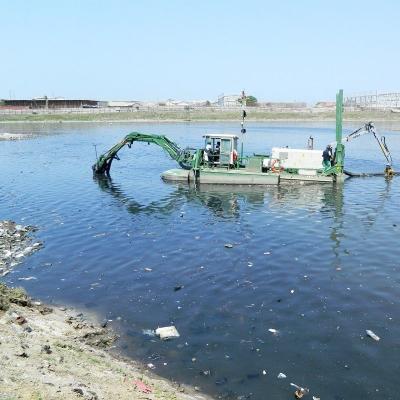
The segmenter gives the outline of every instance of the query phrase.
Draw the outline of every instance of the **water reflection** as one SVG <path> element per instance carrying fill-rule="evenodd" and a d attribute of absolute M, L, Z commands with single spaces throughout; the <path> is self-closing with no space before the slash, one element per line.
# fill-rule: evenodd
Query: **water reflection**
<path fill-rule="evenodd" d="M 375 194 L 373 193 L 369 194 L 374 197 L 371 198 L 371 204 L 366 209 L 364 221 L 367 227 L 367 230 L 369 233 L 374 226 L 377 220 L 378 215 L 384 212 L 386 204 L 391 197 L 391 189 L 393 181 L 393 177 L 385 177 L 385 183 L 381 191 Z"/>
<path fill-rule="evenodd" d="M 292 184 L 277 186 L 208 185 L 193 185 L 174 183 L 167 183 L 174 188 L 168 195 L 147 204 L 141 204 L 123 190 L 120 184 L 115 182 L 109 177 L 93 177 L 102 191 L 110 194 L 125 206 L 130 213 L 135 214 L 141 213 L 150 214 L 158 213 L 167 214 L 177 210 L 184 203 L 198 203 L 205 207 L 221 218 L 238 218 L 241 212 L 250 206 L 254 209 L 266 207 L 271 210 L 277 209 L 281 212 L 292 212 L 299 209 L 303 209 L 313 212 L 318 212 L 339 218 L 342 212 L 343 204 L 343 185 L 306 185 Z"/>
<path fill-rule="evenodd" d="M 100 189 L 105 192 L 110 194 L 121 203 L 125 205 L 126 209 L 133 214 L 137 214 L 141 213 L 148 214 L 158 213 L 165 214 L 170 214 L 180 205 L 185 202 L 185 192 L 183 187 L 177 190 L 166 197 L 158 200 L 152 201 L 146 205 L 139 203 L 130 196 L 126 194 L 119 184 L 115 183 L 110 177 L 100 176 L 94 176 L 93 179 L 98 184 Z"/>

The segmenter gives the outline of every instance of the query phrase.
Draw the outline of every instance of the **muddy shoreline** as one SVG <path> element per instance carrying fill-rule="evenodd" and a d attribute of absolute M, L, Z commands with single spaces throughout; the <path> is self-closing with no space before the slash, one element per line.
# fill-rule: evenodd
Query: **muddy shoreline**
<path fill-rule="evenodd" d="M 76 310 L 63 307 L 49 307 L 38 301 L 34 301 L 27 296 L 23 289 L 9 287 L 0 283 L 0 398 L 25 399 L 84 399 L 88 400 L 105 399 L 207 399 L 211 398 L 197 392 L 195 388 L 168 381 L 155 375 L 145 366 L 125 358 L 112 352 L 113 345 L 119 336 L 109 327 L 100 325 L 90 317 Z"/>

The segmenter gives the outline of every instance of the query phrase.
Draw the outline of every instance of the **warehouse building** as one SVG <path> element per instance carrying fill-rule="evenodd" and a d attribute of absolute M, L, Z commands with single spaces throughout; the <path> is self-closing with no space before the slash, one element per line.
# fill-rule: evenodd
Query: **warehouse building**
<path fill-rule="evenodd" d="M 96 108 L 100 106 L 99 104 L 100 102 L 96 100 L 80 99 L 75 99 L 53 98 L 41 97 L 43 98 L 25 99 L 15 99 L 9 100 L 5 99 L 0 101 L 0 105 L 7 108 L 38 109 L 50 109 L 73 108 Z"/>

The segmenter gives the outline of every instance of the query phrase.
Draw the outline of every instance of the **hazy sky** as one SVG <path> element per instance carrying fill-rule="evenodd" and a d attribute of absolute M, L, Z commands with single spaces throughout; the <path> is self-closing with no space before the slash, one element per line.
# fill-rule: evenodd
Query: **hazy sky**
<path fill-rule="evenodd" d="M 251 0 L 247 1 L 225 0 L 167 0 L 116 0 L 110 1 L 92 0 L 42 0 L 0 0 L 0 98 L 28 98 L 45 95 L 74 98 L 158 100 L 170 98 L 187 99 L 214 99 L 221 93 L 239 93 L 242 89 L 262 100 L 303 100 L 311 102 L 316 100 L 333 99 L 338 88 L 344 88 L 345 94 L 374 90 L 399 90 L 400 42 L 400 1 L 389 0 L 373 1 Z"/>

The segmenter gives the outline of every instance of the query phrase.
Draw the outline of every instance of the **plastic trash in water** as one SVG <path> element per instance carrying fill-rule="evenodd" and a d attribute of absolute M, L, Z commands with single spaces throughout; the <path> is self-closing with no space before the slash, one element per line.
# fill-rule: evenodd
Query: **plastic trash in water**
<path fill-rule="evenodd" d="M 181 336 L 180 335 L 175 326 L 167 326 L 169 327 L 164 327 L 158 328 L 155 330 L 155 334 L 161 338 L 159 339 L 166 340 L 173 338 L 177 338 Z"/>
<path fill-rule="evenodd" d="M 308 388 L 304 388 L 297 385 L 293 383 L 291 383 L 289 384 L 297 389 L 294 394 L 297 399 L 301 399 L 304 395 L 309 393 L 309 389 Z"/>
<path fill-rule="evenodd" d="M 154 330 L 150 329 L 143 329 L 142 332 L 142 334 L 147 336 L 154 337 L 156 334 Z"/>
<path fill-rule="evenodd" d="M 268 331 L 274 335 L 278 335 L 279 334 L 279 330 L 272 328 L 268 329 Z"/>
<path fill-rule="evenodd" d="M 284 379 L 288 377 L 283 373 L 279 373 L 277 377 L 279 379 Z"/>
<path fill-rule="evenodd" d="M 376 341 L 379 341 L 380 339 L 380 337 L 376 335 L 373 331 L 369 330 L 366 330 L 366 334 L 370 337 Z"/>
<path fill-rule="evenodd" d="M 225 246 L 225 248 L 233 248 L 233 244 L 227 243 L 223 246 Z"/>

